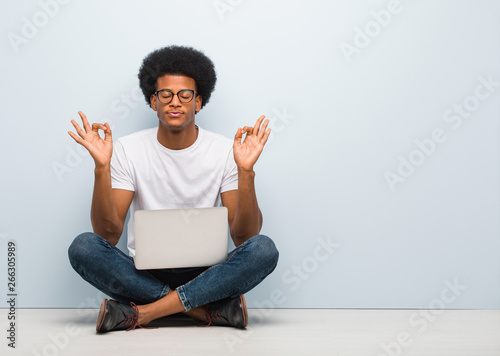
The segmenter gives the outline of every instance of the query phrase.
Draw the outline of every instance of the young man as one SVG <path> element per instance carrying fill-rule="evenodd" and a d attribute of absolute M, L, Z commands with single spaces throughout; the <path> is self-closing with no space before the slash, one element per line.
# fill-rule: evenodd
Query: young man
<path fill-rule="evenodd" d="M 95 162 L 95 180 L 91 211 L 93 233 L 85 233 L 77 236 L 69 248 L 69 259 L 75 271 L 91 284 L 116 300 L 102 300 L 96 327 L 97 332 L 130 329 L 147 324 L 155 319 L 183 311 L 195 320 L 205 321 L 210 325 L 226 325 L 244 329 L 248 322 L 244 294 L 261 282 L 277 266 L 278 252 L 271 238 L 259 234 L 262 224 L 262 217 L 255 194 L 253 168 L 269 136 L 268 122 L 262 115 L 253 127 L 238 128 L 233 141 L 214 133 L 204 130 L 195 124 L 195 115 L 209 100 L 215 86 L 216 76 L 213 64 L 203 53 L 188 47 L 171 46 L 154 51 L 145 58 L 139 72 L 140 86 L 147 102 L 157 114 L 159 121 L 158 127 L 142 131 L 120 138 L 113 147 L 111 131 L 108 124 L 93 123 L 91 127 L 84 114 L 79 112 L 83 125 L 83 130 L 75 120 L 71 121 L 77 133 L 69 132 L 70 136 L 89 151 Z M 129 257 L 115 247 L 120 238 L 129 207 L 131 218 L 135 210 L 214 207 L 221 203 L 228 209 L 230 234 L 236 247 L 223 263 L 210 267 L 155 270 L 136 270 L 133 261 L 134 251 L 133 218 L 129 219 L 128 238 Z M 99 130 L 104 131 L 104 139 L 99 136 Z"/>

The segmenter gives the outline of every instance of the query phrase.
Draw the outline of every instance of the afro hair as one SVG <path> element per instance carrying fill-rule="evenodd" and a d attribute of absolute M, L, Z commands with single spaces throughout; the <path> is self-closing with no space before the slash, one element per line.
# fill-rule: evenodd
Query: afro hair
<path fill-rule="evenodd" d="M 150 97 L 156 92 L 156 87 L 157 79 L 165 75 L 180 75 L 189 77 L 195 79 L 197 93 L 202 97 L 202 108 L 208 103 L 215 86 L 217 78 L 213 63 L 205 54 L 191 47 L 177 46 L 173 45 L 158 49 L 152 52 L 144 58 L 143 62 L 138 75 L 140 87 L 149 106 L 151 106 L 150 101 Z"/>

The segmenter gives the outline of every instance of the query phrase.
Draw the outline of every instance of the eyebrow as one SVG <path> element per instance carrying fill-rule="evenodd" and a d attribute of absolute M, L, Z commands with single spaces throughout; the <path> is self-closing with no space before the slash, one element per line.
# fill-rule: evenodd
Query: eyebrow
<path fill-rule="evenodd" d="M 178 92 L 185 90 L 189 90 L 196 91 L 195 89 L 186 88 L 184 89 L 180 89 Z M 167 90 L 173 92 L 173 90 L 168 88 L 163 88 L 165 89 L 159 89 L 156 91 Z"/>

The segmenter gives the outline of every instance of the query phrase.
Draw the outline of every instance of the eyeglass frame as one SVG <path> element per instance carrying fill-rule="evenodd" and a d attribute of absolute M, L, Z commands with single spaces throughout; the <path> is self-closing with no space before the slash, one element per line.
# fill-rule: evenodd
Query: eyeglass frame
<path fill-rule="evenodd" d="M 188 103 L 192 101 L 195 97 L 199 95 L 197 92 L 191 89 L 183 89 L 175 93 L 172 91 L 168 89 L 163 89 L 156 91 L 154 94 L 161 103 L 166 104 L 170 104 L 176 95 L 180 103 Z M 169 102 L 163 102 L 158 95 L 159 92 L 163 92 L 162 91 L 168 92 L 172 94 L 172 97 Z M 190 100 L 186 102 L 181 100 L 179 93 L 183 92 L 187 92 L 186 91 L 192 92 L 193 96 Z"/>

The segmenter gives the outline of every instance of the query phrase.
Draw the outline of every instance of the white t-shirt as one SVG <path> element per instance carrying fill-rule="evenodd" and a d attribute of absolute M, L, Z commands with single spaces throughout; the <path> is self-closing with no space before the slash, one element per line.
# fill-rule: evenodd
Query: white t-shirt
<path fill-rule="evenodd" d="M 221 135 L 198 128 L 198 136 L 196 140 L 190 147 L 179 150 L 168 149 L 159 143 L 157 139 L 158 127 L 137 132 L 120 138 L 114 144 L 114 149 L 111 161 L 111 170 L 112 188 L 135 191 L 130 210 L 130 216 L 128 224 L 128 241 L 127 246 L 131 257 L 135 256 L 134 226 L 134 211 L 139 210 L 216 207 L 220 205 L 220 193 L 238 188 L 238 179 L 237 168 L 232 151 L 233 141 Z"/>

